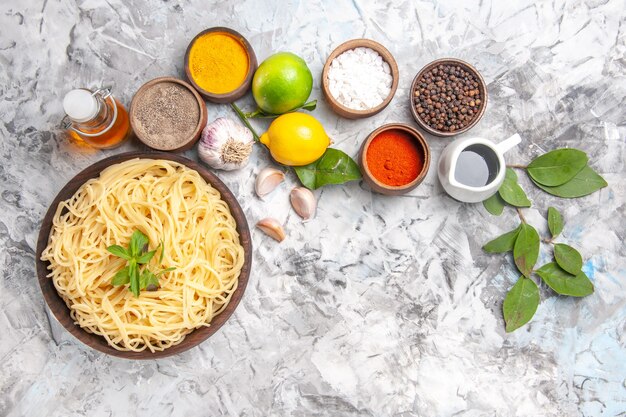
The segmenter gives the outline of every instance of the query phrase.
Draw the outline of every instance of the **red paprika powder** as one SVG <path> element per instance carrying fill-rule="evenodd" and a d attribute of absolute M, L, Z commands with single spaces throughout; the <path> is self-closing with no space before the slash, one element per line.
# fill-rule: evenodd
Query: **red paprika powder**
<path fill-rule="evenodd" d="M 424 158 L 422 152 L 415 143 L 415 140 L 407 133 L 398 129 L 391 129 L 380 133 L 370 142 L 366 155 L 366 161 L 370 172 L 377 180 L 384 184 L 391 186 L 400 186 L 405 185 L 416 179 L 423 167 L 423 162 Z"/>

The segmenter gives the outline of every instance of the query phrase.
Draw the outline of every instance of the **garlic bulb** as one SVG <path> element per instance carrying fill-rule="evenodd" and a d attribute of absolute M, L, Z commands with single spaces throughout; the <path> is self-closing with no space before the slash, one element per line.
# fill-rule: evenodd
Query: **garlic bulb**
<path fill-rule="evenodd" d="M 239 169 L 247 164 L 254 144 L 254 139 L 251 131 L 247 128 L 227 118 L 219 118 L 204 127 L 198 146 L 198 153 L 201 160 L 211 167 L 216 169 L 229 170 Z"/>

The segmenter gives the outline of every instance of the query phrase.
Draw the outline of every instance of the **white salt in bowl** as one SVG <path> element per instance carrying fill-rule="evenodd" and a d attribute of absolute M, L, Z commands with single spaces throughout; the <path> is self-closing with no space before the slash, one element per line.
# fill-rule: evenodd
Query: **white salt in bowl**
<path fill-rule="evenodd" d="M 325 63 L 322 74 L 322 87 L 326 100 L 335 113 L 343 117 L 350 119 L 358 119 L 372 116 L 382 111 L 391 101 L 397 89 L 399 78 L 399 73 L 397 64 L 391 53 L 381 44 L 372 40 L 366 39 L 354 39 L 343 43 L 333 50 Z M 368 48 L 377 52 L 389 66 L 391 72 L 392 80 L 391 88 L 387 97 L 381 103 L 374 107 L 363 110 L 356 110 L 348 107 L 340 103 L 331 93 L 329 78 L 329 71 L 332 63 L 335 59 L 346 51 L 353 50 L 360 47 Z"/>

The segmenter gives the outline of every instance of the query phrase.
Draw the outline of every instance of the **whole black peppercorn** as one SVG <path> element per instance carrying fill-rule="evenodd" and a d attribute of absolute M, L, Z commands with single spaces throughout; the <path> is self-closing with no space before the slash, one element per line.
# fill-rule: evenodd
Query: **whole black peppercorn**
<path fill-rule="evenodd" d="M 416 83 L 415 100 L 415 110 L 419 117 L 430 127 L 440 131 L 453 132 L 464 128 L 469 125 L 480 111 L 483 104 L 480 93 L 478 76 L 472 71 L 459 65 L 439 64 L 423 74 Z"/>

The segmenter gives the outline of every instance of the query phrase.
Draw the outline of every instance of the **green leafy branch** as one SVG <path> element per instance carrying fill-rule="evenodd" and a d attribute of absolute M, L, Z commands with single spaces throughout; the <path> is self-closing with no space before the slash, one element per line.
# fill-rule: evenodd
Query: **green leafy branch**
<path fill-rule="evenodd" d="M 278 114 L 268 113 L 259 108 L 252 112 L 247 112 L 243 113 L 246 118 L 276 118 L 282 114 Z M 294 112 L 298 110 L 303 110 L 312 111 L 316 109 L 317 104 L 317 100 L 312 100 L 301 105 L 291 110 L 286 113 Z"/>
<path fill-rule="evenodd" d="M 358 164 L 348 155 L 340 150 L 332 148 L 327 148 L 324 154 L 316 161 L 304 166 L 296 166 L 292 167 L 303 186 L 313 190 L 325 185 L 338 184 L 361 179 L 362 177 Z M 260 137 L 250 123 L 249 118 L 252 113 L 244 113 L 234 102 L 230 105 L 241 121 L 252 133 L 254 138 L 258 143 Z M 317 99 L 304 104 L 301 108 L 311 111 L 315 109 Z M 271 117 L 275 117 L 279 115 L 271 115 Z"/>
<path fill-rule="evenodd" d="M 137 298 L 141 290 L 156 291 L 159 286 L 158 278 L 163 274 L 171 271 L 175 269 L 174 267 L 164 269 L 155 274 L 148 269 L 147 265 L 155 255 L 160 248 L 159 264 L 162 264 L 164 253 L 164 245 L 162 241 L 156 250 L 149 251 L 149 238 L 139 230 L 135 230 L 130 240 L 128 248 L 124 248 L 118 245 L 109 246 L 107 249 L 110 253 L 127 261 L 127 265 L 122 270 L 118 271 L 112 279 L 111 284 L 115 286 L 130 284 L 129 289 Z"/>
<path fill-rule="evenodd" d="M 240 120 L 251 132 L 256 142 L 260 142 L 260 137 L 253 127 L 250 123 L 248 119 L 242 110 L 238 107 L 236 103 L 233 102 L 229 104 L 233 110 L 237 115 Z"/>
<path fill-rule="evenodd" d="M 556 208 L 549 207 L 547 215 L 551 237 L 542 241 L 553 246 L 554 261 L 534 269 L 539 253 L 541 239 L 535 228 L 527 223 L 520 208 L 530 207 L 531 203 L 526 194 L 519 184 L 517 174 L 509 167 L 506 171 L 504 182 L 496 194 L 482 203 L 490 214 L 500 215 L 507 204 L 516 208 L 521 224 L 516 228 L 500 236 L 483 246 L 484 251 L 491 253 L 503 253 L 512 251 L 516 267 L 522 275 L 506 295 L 503 305 L 503 311 L 507 332 L 512 332 L 530 321 L 535 313 L 540 302 L 539 289 L 532 277 L 536 273 L 556 294 L 578 297 L 583 297 L 594 292 L 594 286 L 582 270 L 583 262 L 582 257 L 578 251 L 567 244 L 553 242 L 564 228 L 563 218 Z M 558 149 L 535 158 L 528 166 L 513 165 L 513 167 L 525 170 L 535 185 L 552 195 L 565 198 L 581 197 L 592 193 L 608 185 L 605 180 L 587 165 L 588 157 L 584 152 L 574 149 Z"/>
<path fill-rule="evenodd" d="M 248 119 L 253 118 L 275 118 L 281 115 L 277 114 L 273 114 L 265 112 L 259 108 L 252 112 L 245 112 L 240 109 L 234 101 L 229 104 L 243 124 L 252 132 L 254 139 L 258 142 L 260 137 L 250 123 Z M 317 100 L 313 100 L 293 109 L 288 112 L 293 112 L 301 109 L 309 111 L 314 111 L 317 105 Z"/>

